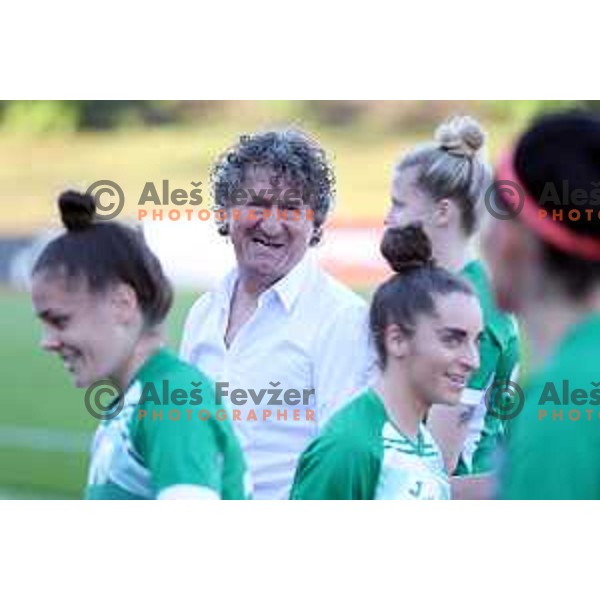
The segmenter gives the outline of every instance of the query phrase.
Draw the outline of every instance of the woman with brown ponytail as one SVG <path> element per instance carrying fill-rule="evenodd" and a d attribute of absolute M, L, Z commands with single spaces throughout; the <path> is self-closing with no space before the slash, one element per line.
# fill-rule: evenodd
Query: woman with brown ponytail
<path fill-rule="evenodd" d="M 467 282 L 434 264 L 430 241 L 420 227 L 410 225 L 387 235 L 381 251 L 396 274 L 376 290 L 370 309 L 370 329 L 375 343 L 382 375 L 375 385 L 359 395 L 332 417 L 323 431 L 301 456 L 291 494 L 292 499 L 450 499 L 450 488 L 442 456 L 436 443 L 424 425 L 425 416 L 434 404 L 457 405 L 470 377 L 479 365 L 479 342 L 482 331 L 482 315 L 478 299 Z"/>
<path fill-rule="evenodd" d="M 93 197 L 65 191 L 58 200 L 62 220 L 67 231 L 48 245 L 34 266 L 32 282 L 32 297 L 35 310 L 43 325 L 42 348 L 61 358 L 76 387 L 87 387 L 102 380 L 110 380 L 122 393 L 115 403 L 119 410 L 103 415 L 94 440 L 86 496 L 91 499 L 244 499 L 244 463 L 240 448 L 229 422 L 215 418 L 214 386 L 199 370 L 181 361 L 164 346 L 163 323 L 172 304 L 172 290 L 158 260 L 148 247 L 141 233 L 115 222 L 94 221 L 95 203 Z M 179 394 L 176 406 L 164 404 L 174 397 L 163 398 L 164 382 Z M 211 418 L 199 419 L 198 391 L 201 391 L 201 407 Z M 172 419 L 171 409 L 177 409 L 180 419 Z"/>
<path fill-rule="evenodd" d="M 496 305 L 487 269 L 478 257 L 477 237 L 485 212 L 484 198 L 492 183 L 492 172 L 483 155 L 485 135 L 478 122 L 467 116 L 451 118 L 438 127 L 434 141 L 409 151 L 394 168 L 391 185 L 391 206 L 386 219 L 386 236 L 395 228 L 419 222 L 432 241 L 433 254 L 439 265 L 467 279 L 476 291 L 483 310 L 484 330 L 480 350 L 480 366 L 470 379 L 458 404 L 450 407 L 441 405 L 433 407 L 427 418 L 428 427 L 441 448 L 448 472 L 461 477 L 452 478 L 453 498 L 488 498 L 494 494 L 497 447 L 504 434 L 504 422 L 488 411 L 485 398 L 487 390 L 496 383 L 516 378 L 519 355 L 519 341 L 516 323 L 512 317 L 500 311 Z"/>

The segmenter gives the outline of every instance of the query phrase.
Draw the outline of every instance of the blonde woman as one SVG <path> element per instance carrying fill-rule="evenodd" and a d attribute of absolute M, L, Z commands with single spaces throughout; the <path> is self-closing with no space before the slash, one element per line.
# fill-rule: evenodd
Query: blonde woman
<path fill-rule="evenodd" d="M 485 393 L 494 381 L 507 380 L 514 376 L 519 354 L 517 329 L 514 320 L 496 307 L 487 270 L 477 255 L 477 237 L 485 210 L 484 197 L 492 182 L 491 170 L 484 157 L 485 134 L 479 124 L 471 116 L 452 117 L 437 128 L 432 142 L 412 149 L 394 166 L 391 184 L 391 205 L 386 220 L 386 236 L 395 228 L 420 222 L 432 243 L 434 257 L 438 265 L 467 279 L 476 291 L 482 306 L 485 326 L 481 344 L 481 366 L 471 377 L 458 407 L 434 405 L 428 415 L 427 426 L 442 449 L 448 472 L 457 475 L 475 477 L 453 479 L 454 497 L 488 497 L 492 494 L 490 473 L 493 469 L 496 446 L 504 431 L 504 423 L 486 410 Z"/>

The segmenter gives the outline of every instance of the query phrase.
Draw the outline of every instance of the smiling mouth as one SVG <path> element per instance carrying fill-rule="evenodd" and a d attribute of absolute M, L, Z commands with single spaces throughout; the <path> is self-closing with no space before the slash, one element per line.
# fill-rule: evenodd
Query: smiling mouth
<path fill-rule="evenodd" d="M 258 245 L 269 248 L 273 248 L 278 249 L 284 246 L 284 243 L 280 242 L 276 242 L 267 238 L 261 237 L 253 237 L 252 242 Z"/>
<path fill-rule="evenodd" d="M 468 379 L 466 375 L 460 375 L 456 374 L 452 375 L 450 374 L 446 374 L 446 377 L 451 383 L 454 388 L 461 389 L 465 387 Z"/>
<path fill-rule="evenodd" d="M 62 354 L 61 357 L 63 365 L 70 373 L 74 373 L 81 357 L 81 354 L 77 352 L 66 354 L 66 355 Z"/>

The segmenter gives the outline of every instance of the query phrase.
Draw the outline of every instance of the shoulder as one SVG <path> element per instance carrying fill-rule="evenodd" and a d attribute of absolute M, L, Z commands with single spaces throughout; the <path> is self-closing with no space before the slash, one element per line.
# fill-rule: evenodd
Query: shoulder
<path fill-rule="evenodd" d="M 197 326 L 206 316 L 215 304 L 217 296 L 217 292 L 213 291 L 208 291 L 202 294 L 192 305 L 187 314 L 185 326 L 186 329 Z"/>
<path fill-rule="evenodd" d="M 237 276 L 236 270 L 233 270 L 228 273 L 214 288 L 203 293 L 200 296 L 194 303 L 188 313 L 186 324 L 194 324 L 201 320 L 216 309 L 220 308 L 228 296 Z"/>
<path fill-rule="evenodd" d="M 226 277 L 217 289 L 203 293 L 193 304 L 188 312 L 184 323 L 180 348 L 180 355 L 185 359 L 189 361 L 195 362 L 195 358 L 194 354 L 199 340 L 214 339 L 214 329 L 218 326 L 220 317 L 227 295 L 226 291 L 227 279 Z"/>
<path fill-rule="evenodd" d="M 329 329 L 342 325 L 347 328 L 366 326 L 368 319 L 368 305 L 365 299 L 342 283 L 333 278 L 319 267 L 314 274 L 312 285 L 307 287 L 303 295 L 300 305 L 301 313 L 311 313 L 314 319 L 320 322 L 320 331 L 324 334 Z"/>
<path fill-rule="evenodd" d="M 203 380 L 208 380 L 208 377 L 196 367 L 184 361 L 173 353 L 169 353 L 169 358 L 164 364 L 163 369 L 161 374 L 170 380 L 184 382 L 189 380 L 201 378 Z"/>
<path fill-rule="evenodd" d="M 383 448 L 381 433 L 382 427 L 373 424 L 373 407 L 365 394 L 361 394 L 331 419 L 323 431 L 308 447 L 301 455 L 295 477 L 291 497 L 295 499 L 369 499 L 373 497 L 378 475 L 381 467 Z"/>
<path fill-rule="evenodd" d="M 345 406 L 335 413 L 324 428 L 321 436 L 326 439 L 335 442 L 338 447 L 342 447 L 354 451 L 371 449 L 374 442 L 381 438 L 381 433 L 386 421 L 385 411 L 371 390 L 367 389 L 356 396 Z"/>
<path fill-rule="evenodd" d="M 154 368 L 151 373 L 143 375 L 139 380 L 142 390 L 142 397 L 144 401 L 158 402 L 166 408 L 195 407 L 214 400 L 214 385 L 211 379 L 201 370 L 189 363 L 182 360 L 173 351 L 164 351 L 158 368 Z"/>
<path fill-rule="evenodd" d="M 319 267 L 315 272 L 314 286 L 319 292 L 322 301 L 326 304 L 344 309 L 367 310 L 367 302 L 360 295 Z"/>

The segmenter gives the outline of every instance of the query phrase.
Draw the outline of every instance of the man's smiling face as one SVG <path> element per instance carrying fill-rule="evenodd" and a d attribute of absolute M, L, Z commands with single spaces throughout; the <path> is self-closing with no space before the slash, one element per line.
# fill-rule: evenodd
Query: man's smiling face
<path fill-rule="evenodd" d="M 240 210 L 235 219 L 230 216 L 230 233 L 240 273 L 246 278 L 257 278 L 268 281 L 270 285 L 286 276 L 305 255 L 313 229 L 313 222 L 308 213 L 309 206 L 300 202 L 300 192 L 283 179 L 278 181 L 275 173 L 271 168 L 260 166 L 252 166 L 246 169 L 243 187 L 247 201 L 244 205 L 230 210 Z M 288 218 L 282 218 L 285 210 Z"/>

